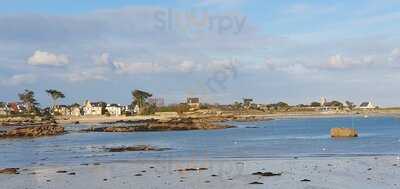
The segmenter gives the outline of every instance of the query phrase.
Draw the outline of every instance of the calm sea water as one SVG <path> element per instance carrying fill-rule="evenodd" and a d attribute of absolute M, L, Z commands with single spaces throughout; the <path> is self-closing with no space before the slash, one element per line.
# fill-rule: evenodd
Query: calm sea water
<path fill-rule="evenodd" d="M 45 165 L 61 165 L 141 159 L 165 159 L 169 160 L 182 159 L 205 159 L 228 158 L 281 158 L 303 156 L 353 156 L 400 155 L 400 119 L 388 117 L 373 117 L 369 118 L 353 117 L 343 118 L 320 118 L 282 119 L 264 122 L 244 123 L 230 123 L 240 127 L 233 129 L 210 131 L 149 132 L 145 133 L 82 133 L 74 131 L 76 126 L 70 126 L 71 133 L 61 136 L 32 139 L 24 139 L 0 140 L 0 167 L 15 167 Z M 109 153 L 104 151 L 104 147 L 138 145 L 146 144 L 164 148 L 170 148 L 173 150 L 158 152 L 139 152 Z M 329 132 L 331 127 L 352 127 L 359 130 L 360 137 L 352 139 L 330 139 Z"/>

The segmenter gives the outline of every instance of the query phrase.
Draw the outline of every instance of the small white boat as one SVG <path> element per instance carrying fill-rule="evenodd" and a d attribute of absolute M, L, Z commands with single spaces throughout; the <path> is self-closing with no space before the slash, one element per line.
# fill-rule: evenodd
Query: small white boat
<path fill-rule="evenodd" d="M 364 115 L 364 118 L 368 118 L 369 116 L 368 115 Z"/>

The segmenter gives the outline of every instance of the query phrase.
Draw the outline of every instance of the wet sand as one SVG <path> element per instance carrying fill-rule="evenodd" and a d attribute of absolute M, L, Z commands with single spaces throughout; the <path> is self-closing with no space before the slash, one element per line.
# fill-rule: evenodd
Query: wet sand
<path fill-rule="evenodd" d="M 360 188 L 367 189 L 400 188 L 400 159 L 396 156 L 383 156 L 381 157 L 348 157 L 338 158 L 328 157 L 324 158 L 260 159 L 242 160 L 238 159 L 220 160 L 192 160 L 188 161 L 162 160 L 138 160 L 126 162 L 119 162 L 72 166 L 34 167 L 21 170 L 19 175 L 0 175 L 0 188 L 8 189 L 35 188 L 51 189 L 55 188 L 76 189 L 99 189 L 114 188 L 118 189 L 163 188 L 227 188 L 231 189 L 254 188 L 303 188 L 307 189 L 314 188 L 333 188 L 337 189 Z M 251 174 L 255 172 L 263 172 L 282 173 L 281 176 L 265 177 Z M 190 168 L 202 168 L 205 170 L 190 170 Z"/>

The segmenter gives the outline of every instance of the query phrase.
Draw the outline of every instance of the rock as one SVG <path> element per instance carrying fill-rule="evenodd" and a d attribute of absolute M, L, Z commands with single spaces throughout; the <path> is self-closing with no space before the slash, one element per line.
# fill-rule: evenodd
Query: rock
<path fill-rule="evenodd" d="M 61 170 L 60 171 L 56 171 L 56 173 L 67 173 L 67 171 Z"/>
<path fill-rule="evenodd" d="M 303 182 L 311 182 L 311 180 L 307 179 L 303 179 L 299 181 Z"/>
<path fill-rule="evenodd" d="M 174 170 L 179 172 L 190 171 L 199 171 L 208 170 L 208 168 L 185 168 L 187 169 L 182 169 Z"/>
<path fill-rule="evenodd" d="M 265 172 L 256 172 L 251 174 L 254 175 L 266 177 L 277 176 L 281 176 L 282 174 L 283 173 L 279 173 Z"/>
<path fill-rule="evenodd" d="M 358 133 L 356 129 L 348 128 L 332 128 L 331 131 L 331 136 L 332 138 L 345 137 L 358 137 Z"/>
<path fill-rule="evenodd" d="M 144 176 L 141 174 L 136 174 L 133 176 Z"/>
<path fill-rule="evenodd" d="M 124 147 L 120 147 L 106 148 L 106 151 L 111 152 L 117 152 L 138 151 L 160 151 L 169 150 L 165 148 L 158 148 L 146 145 L 137 145 L 139 146 Z"/>
<path fill-rule="evenodd" d="M 0 138 L 10 138 L 29 137 L 35 137 L 52 136 L 59 135 L 64 133 L 64 127 L 60 126 L 52 125 L 43 125 L 41 126 L 37 126 L 25 127 L 17 128 L 7 131 L 6 133 L 0 134 Z"/>
<path fill-rule="evenodd" d="M 255 185 L 260 185 L 265 184 L 257 181 L 254 181 L 256 182 L 252 182 L 248 184 Z"/>
<path fill-rule="evenodd" d="M 18 168 L 6 168 L 4 169 L 0 169 L 0 174 L 19 174 L 18 170 L 20 169 Z"/>
<path fill-rule="evenodd" d="M 199 130 L 215 130 L 220 129 L 235 128 L 234 126 L 211 123 L 205 120 L 198 119 L 184 118 L 178 119 L 173 119 L 165 121 L 155 120 L 148 120 L 143 124 L 139 125 L 127 126 L 118 126 L 91 128 L 83 130 L 85 132 L 143 132 L 166 131 L 176 131 Z"/>

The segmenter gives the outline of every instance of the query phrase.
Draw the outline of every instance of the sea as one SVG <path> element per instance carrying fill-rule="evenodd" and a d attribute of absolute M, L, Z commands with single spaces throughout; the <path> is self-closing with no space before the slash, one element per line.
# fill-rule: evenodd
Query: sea
<path fill-rule="evenodd" d="M 220 130 L 195 131 L 151 132 L 121 133 L 95 133 L 79 132 L 84 128 L 90 127 L 92 125 L 66 125 L 67 132 L 65 135 L 30 139 L 6 139 L 0 140 L 0 167 L 27 167 L 31 166 L 74 165 L 97 163 L 105 163 L 121 161 L 146 160 L 200 160 L 233 159 L 281 158 L 332 157 L 375 156 L 400 156 L 400 119 L 393 117 L 360 117 L 311 118 L 297 118 L 277 119 L 270 121 L 244 122 L 231 122 L 223 123 L 238 126 L 235 128 Z M 161 148 L 169 148 L 164 151 L 134 152 L 107 152 L 106 148 L 135 145 L 149 145 Z M 354 138 L 331 139 L 330 134 L 330 129 L 336 127 L 357 128 L 360 137 Z"/>

